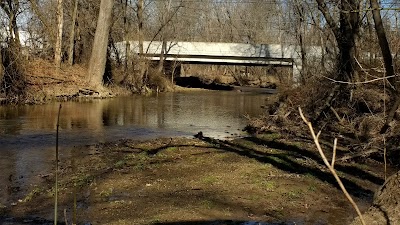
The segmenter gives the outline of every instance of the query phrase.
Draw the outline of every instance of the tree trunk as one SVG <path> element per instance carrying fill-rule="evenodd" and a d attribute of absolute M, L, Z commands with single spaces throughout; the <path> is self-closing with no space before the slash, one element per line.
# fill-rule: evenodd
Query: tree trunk
<path fill-rule="evenodd" d="M 125 2 L 123 6 L 124 16 L 123 22 L 124 24 L 124 30 L 125 50 L 125 55 L 123 59 L 124 67 L 124 76 L 121 82 L 122 83 L 127 83 L 132 84 L 132 75 L 128 72 L 129 68 L 128 68 L 131 63 L 131 54 L 130 56 L 131 50 L 129 37 L 128 14 L 128 0 L 125 0 Z M 117 60 L 119 60 L 119 56 L 118 51 L 114 51 L 117 56 Z"/>
<path fill-rule="evenodd" d="M 127 18 L 128 0 L 125 0 L 124 7 L 124 30 L 125 48 L 125 53 L 124 68 L 125 78 L 127 75 L 128 69 L 128 65 L 130 61 L 130 41 L 128 35 L 128 27 Z"/>
<path fill-rule="evenodd" d="M 385 30 L 382 21 L 380 12 L 380 8 L 379 4 L 377 0 L 370 0 L 370 3 L 373 10 L 372 10 L 376 33 L 378 38 L 378 41 L 380 46 L 386 72 L 386 76 L 391 76 L 395 74 L 394 71 L 393 62 L 391 52 L 386 36 Z M 393 77 L 387 79 L 395 87 L 395 91 L 393 93 L 395 96 L 395 100 L 390 108 L 389 113 L 387 117 L 384 125 L 381 129 L 381 134 L 385 133 L 390 126 L 389 124 L 393 121 L 395 113 L 400 104 L 400 94 L 399 90 L 400 86 L 396 83 L 396 79 Z"/>
<path fill-rule="evenodd" d="M 368 36 L 369 44 L 368 42 L 367 47 L 369 51 L 369 62 L 372 66 L 373 62 L 374 44 L 372 40 L 373 40 L 373 31 L 371 19 L 369 14 L 367 14 L 366 17 L 367 26 L 368 32 Z"/>
<path fill-rule="evenodd" d="M 355 64 L 355 52 L 356 48 L 355 41 L 359 28 L 359 0 L 341 0 L 340 5 L 340 13 L 339 26 L 336 22 L 332 16 L 329 12 L 329 9 L 324 0 L 316 0 L 319 9 L 323 15 L 326 21 L 333 33 L 335 37 L 336 41 L 338 45 L 339 53 L 337 65 L 338 67 L 338 79 L 341 79 L 343 81 L 350 81 L 354 78 Z"/>
<path fill-rule="evenodd" d="M 101 0 L 100 6 L 100 10 L 98 18 L 95 36 L 92 48 L 92 51 L 89 64 L 88 75 L 89 81 L 92 86 L 96 88 L 100 88 L 103 83 L 103 77 L 105 70 L 108 42 L 109 36 L 109 32 L 111 25 L 112 10 L 113 8 L 114 0 Z"/>
<path fill-rule="evenodd" d="M 164 68 L 164 64 L 166 51 L 167 43 L 165 39 L 166 39 L 163 35 L 162 39 L 162 43 L 160 55 L 160 60 L 158 66 L 157 72 L 161 74 L 163 74 L 165 72 Z"/>
<path fill-rule="evenodd" d="M 356 63 L 355 59 L 356 55 L 356 37 L 358 32 L 359 26 L 359 0 L 342 0 L 340 8 L 341 8 L 340 19 L 339 38 L 336 39 L 338 43 L 339 51 L 338 72 L 341 80 L 354 81 L 354 77 L 356 69 Z"/>
<path fill-rule="evenodd" d="M 12 31 L 13 35 L 12 33 L 13 37 L 14 43 L 13 43 L 17 49 L 20 49 L 21 48 L 21 44 L 19 35 L 19 31 L 18 26 L 16 21 L 16 17 L 14 14 L 11 22 L 10 20 L 10 31 Z"/>
<path fill-rule="evenodd" d="M 11 14 L 10 15 L 10 22 L 9 20 L 10 26 L 9 24 L 10 33 L 11 31 L 13 36 L 15 47 L 19 48 L 20 50 L 21 44 L 19 35 L 19 31 L 17 23 L 17 14 L 19 10 L 19 0 L 15 0 L 13 1 L 14 3 L 12 7 L 10 3 Z M 10 0 L 9 2 L 11 2 Z"/>
<path fill-rule="evenodd" d="M 64 24 L 63 17 L 63 0 L 58 0 L 57 11 L 57 36 L 55 48 L 55 54 L 54 59 L 55 65 L 59 68 L 61 67 L 62 55 L 62 46 L 63 26 L 63 22 Z"/>
<path fill-rule="evenodd" d="M 69 65 L 71 65 L 72 66 L 74 62 L 74 56 L 75 38 L 75 28 L 77 15 L 78 7 L 78 1 L 80 0 L 74 0 L 74 6 L 72 14 L 72 21 L 70 34 L 69 45 L 68 61 Z"/>
<path fill-rule="evenodd" d="M 335 37 L 339 51 L 337 62 L 337 79 L 341 81 L 347 81 L 351 82 L 355 79 L 356 63 L 355 56 L 356 58 L 356 39 L 359 29 L 359 6 L 360 8 L 359 0 L 340 0 L 340 8 L 339 23 L 336 22 L 330 13 L 329 9 L 324 0 L 316 0 L 318 8 L 323 15 L 328 25 Z M 325 104 L 315 110 L 314 122 L 319 119 L 324 112 L 331 107 L 333 101 L 338 94 L 346 98 L 350 91 L 349 85 L 335 83 L 332 89 L 327 96 Z"/>
<path fill-rule="evenodd" d="M 386 76 L 390 76 L 394 75 L 394 70 L 392 57 L 391 52 L 386 35 L 384 27 L 382 21 L 380 12 L 380 8 L 379 4 L 377 0 L 370 0 L 370 3 L 373 10 L 372 10 L 376 33 L 378 38 L 379 46 L 380 46 L 386 72 Z M 393 77 L 388 79 L 392 84 L 393 85 L 395 85 L 395 78 Z"/>
<path fill-rule="evenodd" d="M 302 68 L 300 72 L 300 80 L 302 84 L 306 83 L 307 76 L 306 78 L 305 75 L 304 71 L 307 67 L 307 60 L 306 55 L 304 35 L 305 35 L 305 27 L 304 22 L 306 19 L 304 15 L 305 15 L 304 8 L 299 1 L 296 1 L 294 7 L 295 14 L 297 14 L 296 19 L 296 35 L 299 47 L 300 47 L 300 54 L 301 58 Z"/>
<path fill-rule="evenodd" d="M 143 84 L 143 78 L 145 71 L 145 65 L 143 56 L 144 50 L 143 41 L 144 43 L 143 36 L 143 16 L 144 0 L 138 0 L 137 18 L 138 18 L 138 36 L 139 46 L 139 74 L 137 74 L 136 81 L 136 86 L 141 89 Z"/>
<path fill-rule="evenodd" d="M 164 68 L 165 55 L 167 52 L 167 48 L 166 50 L 167 44 L 167 40 L 169 35 L 167 30 L 168 28 L 167 24 L 170 22 L 170 19 L 168 19 L 170 16 L 171 0 L 169 0 L 167 4 L 166 15 L 164 13 L 163 18 L 163 30 L 161 33 L 161 38 L 162 44 L 160 56 L 160 59 L 158 67 L 158 72 L 161 74 L 165 73 Z"/>
<path fill-rule="evenodd" d="M 143 14 L 144 0 L 137 0 L 139 1 L 138 4 L 137 14 L 138 22 L 138 26 L 139 44 L 139 52 L 141 56 L 144 52 L 143 43 Z"/>

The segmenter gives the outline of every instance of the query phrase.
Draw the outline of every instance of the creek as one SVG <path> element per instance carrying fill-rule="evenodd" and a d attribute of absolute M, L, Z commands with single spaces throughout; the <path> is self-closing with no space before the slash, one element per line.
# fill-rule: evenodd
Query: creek
<path fill-rule="evenodd" d="M 70 151 L 74 146 L 78 146 L 123 139 L 135 139 L 140 140 L 161 137 L 192 136 L 201 130 L 205 136 L 222 139 L 241 136 L 246 134 L 242 130 L 247 124 L 247 116 L 253 117 L 263 113 L 262 107 L 269 95 L 222 91 L 195 91 L 180 93 L 164 93 L 153 96 L 136 96 L 73 102 L 63 102 L 61 111 L 59 133 L 59 140 L 60 160 L 70 157 Z M 22 193 L 41 179 L 52 170 L 55 158 L 55 151 L 57 116 L 60 103 L 55 102 L 42 105 L 0 106 L 0 171 L 0 199 L 2 204 L 6 204 L 22 196 L 14 196 L 15 192 Z"/>

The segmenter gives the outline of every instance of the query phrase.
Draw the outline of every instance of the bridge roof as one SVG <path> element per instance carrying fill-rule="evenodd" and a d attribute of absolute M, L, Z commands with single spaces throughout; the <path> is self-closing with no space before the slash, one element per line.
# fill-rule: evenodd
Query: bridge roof
<path fill-rule="evenodd" d="M 170 41 L 166 43 L 166 54 L 171 55 L 194 56 L 200 56 L 231 57 L 263 58 L 290 59 L 297 58 L 296 47 L 294 46 L 285 46 L 277 44 L 255 44 L 233 43 L 209 42 L 174 42 Z M 146 40 L 143 44 L 144 52 L 147 54 L 160 54 L 162 49 L 162 42 L 156 41 L 151 42 Z M 130 41 L 130 48 L 132 52 L 137 53 L 139 52 L 139 45 L 138 41 Z M 117 42 L 117 48 L 123 50 L 126 42 Z"/>

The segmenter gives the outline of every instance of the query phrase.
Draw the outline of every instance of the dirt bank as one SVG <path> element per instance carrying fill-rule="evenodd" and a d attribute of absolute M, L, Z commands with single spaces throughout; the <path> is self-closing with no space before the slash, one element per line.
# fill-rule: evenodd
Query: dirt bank
<path fill-rule="evenodd" d="M 136 92 L 129 87 L 123 85 L 116 81 L 113 81 L 106 85 L 100 90 L 91 88 L 91 86 L 87 80 L 87 70 L 85 65 L 75 65 L 71 66 L 63 64 L 59 70 L 51 61 L 39 59 L 34 59 L 21 66 L 26 79 L 26 95 L 24 101 L 18 103 L 38 104 L 53 100 L 62 101 L 75 100 L 81 98 L 105 98 L 119 96 L 129 96 Z M 163 91 L 176 92 L 196 91 L 205 90 L 204 87 L 188 87 L 176 85 L 169 83 L 168 88 Z M 8 103 L 7 98 L 0 95 L 0 103 Z M 145 94 L 151 93 L 157 91 L 146 88 L 144 88 Z M 115 70 L 115 77 L 121 77 L 121 71 Z"/>
<path fill-rule="evenodd" d="M 68 161 L 61 161 L 59 207 L 60 221 L 64 221 L 64 209 L 68 222 L 72 221 L 75 195 L 76 197 L 76 217 L 79 224 L 234 224 L 226 221 L 260 221 L 293 224 L 349 224 L 355 214 L 314 150 L 312 143 L 308 140 L 288 141 L 276 134 L 270 134 L 229 141 L 222 141 L 206 138 L 202 140 L 189 138 L 163 139 L 141 142 L 125 140 L 76 148 Z M 43 178 L 43 183 L 34 187 L 22 198 L 2 207 L 0 221 L 16 224 L 28 221 L 32 224 L 52 223 L 54 185 L 54 173 L 50 172 Z M 369 161 L 362 163 L 343 162 L 335 165 L 349 191 L 360 205 L 365 211 L 372 201 L 373 194 L 383 182 L 383 165 L 373 161 Z"/>

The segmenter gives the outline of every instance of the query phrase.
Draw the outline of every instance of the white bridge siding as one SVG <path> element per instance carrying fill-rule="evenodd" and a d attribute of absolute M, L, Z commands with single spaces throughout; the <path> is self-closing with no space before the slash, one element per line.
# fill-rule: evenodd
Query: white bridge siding
<path fill-rule="evenodd" d="M 166 51 L 164 54 L 164 60 L 171 61 L 179 61 L 183 63 L 227 64 L 242 65 L 254 65 L 259 66 L 266 65 L 293 66 L 293 80 L 298 81 L 301 69 L 302 68 L 299 48 L 296 46 L 287 46 L 275 44 L 256 44 L 230 43 L 206 42 L 166 42 Z M 156 41 L 151 42 L 145 41 L 143 46 L 145 57 L 151 60 L 160 60 L 160 56 L 162 49 L 162 42 Z M 126 42 L 120 42 L 115 44 L 122 59 L 125 59 L 125 52 Z M 139 45 L 138 41 L 130 41 L 130 51 L 135 54 L 139 53 Z M 312 53 L 316 55 L 320 55 L 320 48 L 314 48 Z"/>

